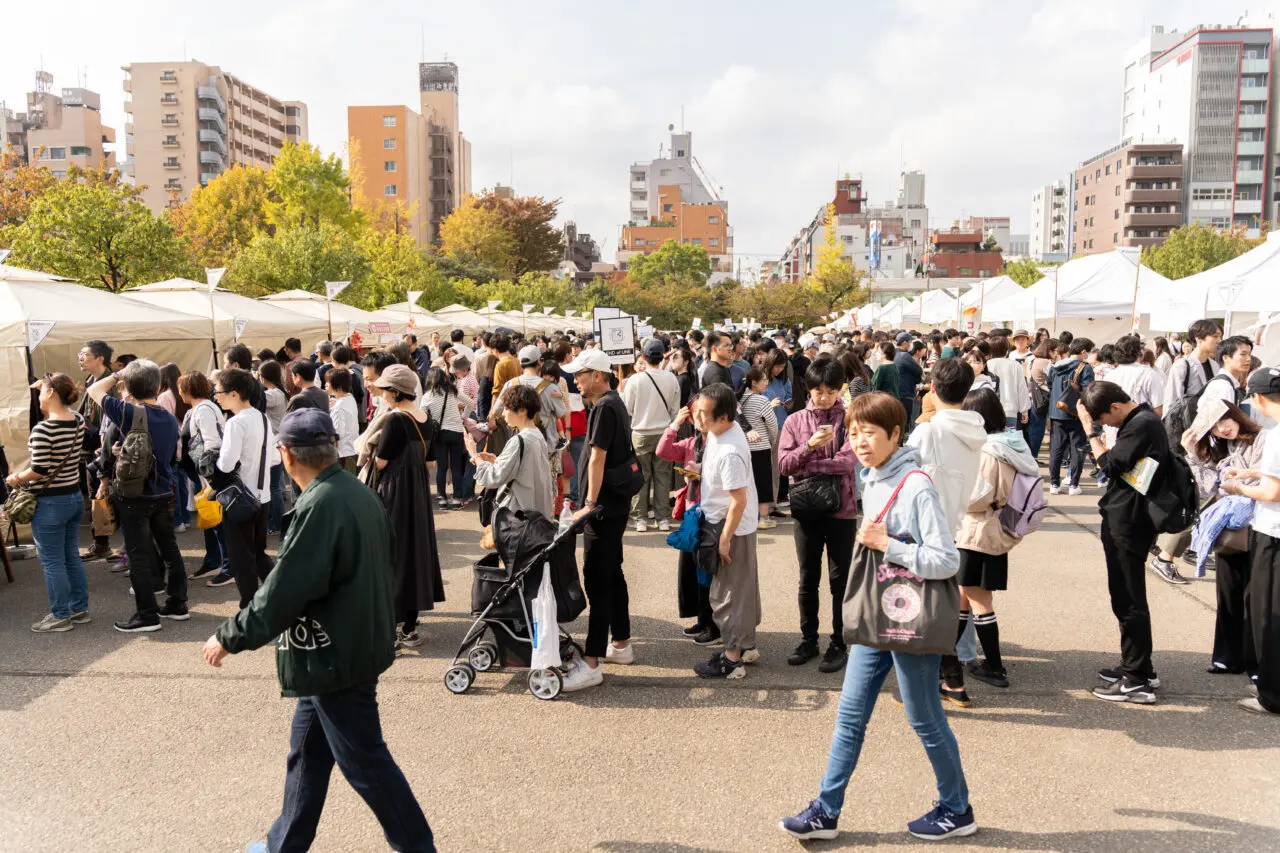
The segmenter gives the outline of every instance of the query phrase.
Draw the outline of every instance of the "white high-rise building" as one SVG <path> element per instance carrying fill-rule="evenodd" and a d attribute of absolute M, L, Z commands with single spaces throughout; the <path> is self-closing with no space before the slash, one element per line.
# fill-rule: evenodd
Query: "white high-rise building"
<path fill-rule="evenodd" d="M 1028 254 L 1034 259 L 1047 262 L 1064 261 L 1068 258 L 1069 236 L 1071 219 L 1069 192 L 1065 183 L 1060 180 L 1054 183 L 1040 187 L 1032 194 Z"/>
<path fill-rule="evenodd" d="M 1187 221 L 1222 227 L 1242 227 L 1255 236 L 1272 205 L 1275 182 L 1268 169 L 1267 133 L 1270 117 L 1273 30 L 1269 28 L 1198 27 L 1181 34 L 1157 27 L 1126 55 L 1121 138 L 1137 143 L 1181 143 L 1184 147 L 1184 181 L 1174 188 L 1182 190 Z"/>
<path fill-rule="evenodd" d="M 661 218 L 660 202 L 658 188 L 665 185 L 680 186 L 680 200 L 687 204 L 709 204 L 722 202 L 720 198 L 711 186 L 711 182 L 694 159 L 692 151 L 692 134 L 671 132 L 670 147 L 665 153 L 660 149 L 658 158 L 650 161 L 632 163 L 629 172 L 629 185 L 631 194 L 630 225 L 641 226 Z"/>

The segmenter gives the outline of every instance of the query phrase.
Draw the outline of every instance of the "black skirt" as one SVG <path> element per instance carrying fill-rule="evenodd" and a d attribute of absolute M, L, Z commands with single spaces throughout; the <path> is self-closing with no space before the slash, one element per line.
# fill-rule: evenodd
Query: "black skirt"
<path fill-rule="evenodd" d="M 396 612 L 433 610 L 435 603 L 445 601 L 444 587 L 435 530 L 429 480 L 426 469 L 423 444 L 417 441 L 410 441 L 405 444 L 403 452 L 390 461 L 377 476 L 376 491 L 382 499 L 396 537 L 396 553 L 393 567 Z"/>
<path fill-rule="evenodd" d="M 1007 589 L 1008 569 L 1008 554 L 996 555 L 984 554 L 976 551 L 960 548 L 960 569 L 957 577 L 959 586 L 970 587 L 977 587 L 987 591 L 1002 591 Z"/>
<path fill-rule="evenodd" d="M 757 493 L 757 499 L 759 503 L 771 503 L 774 499 L 772 463 L 772 451 L 768 449 L 750 451 L 753 476 Z"/>

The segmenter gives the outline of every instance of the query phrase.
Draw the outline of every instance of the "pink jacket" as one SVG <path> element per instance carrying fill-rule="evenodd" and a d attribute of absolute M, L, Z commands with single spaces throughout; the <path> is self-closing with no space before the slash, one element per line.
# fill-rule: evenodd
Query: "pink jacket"
<path fill-rule="evenodd" d="M 844 404 L 838 399 L 830 410 L 818 411 L 811 402 L 803 409 L 789 416 L 783 426 L 778 453 L 778 466 L 781 474 L 798 480 L 818 474 L 840 475 L 842 488 L 842 507 L 832 516 L 838 518 L 855 518 L 857 514 L 856 500 L 857 494 L 856 461 L 850 440 L 844 426 Z M 807 443 L 820 425 L 831 424 L 842 438 L 841 445 L 833 457 L 831 444 L 817 450 L 811 449 Z"/>
<path fill-rule="evenodd" d="M 656 450 L 656 455 L 660 458 L 684 467 L 689 463 L 695 461 L 696 454 L 694 446 L 698 436 L 694 435 L 682 440 L 677 440 L 678 432 L 677 427 L 671 426 L 664 430 Z M 700 480 L 696 480 L 686 477 L 685 501 L 689 503 L 695 503 L 699 501 L 700 487 Z"/>

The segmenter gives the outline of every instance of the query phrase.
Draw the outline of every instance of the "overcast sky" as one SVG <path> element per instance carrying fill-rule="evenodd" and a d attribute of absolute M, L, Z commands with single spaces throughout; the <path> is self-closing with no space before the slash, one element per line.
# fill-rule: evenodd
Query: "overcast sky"
<path fill-rule="evenodd" d="M 461 127 L 473 144 L 473 186 L 513 182 L 517 192 L 563 199 L 562 214 L 596 237 L 611 261 L 628 208 L 628 165 L 655 156 L 671 122 L 694 132 L 694 153 L 728 198 L 737 251 L 748 264 L 780 255 L 787 241 L 831 195 L 840 172 L 860 173 L 872 201 L 894 199 L 902 168 L 925 170 L 932 225 L 971 214 L 1012 217 L 1015 232 L 1027 231 L 1032 191 L 1118 141 L 1123 55 L 1153 23 L 1185 30 L 1199 23 L 1234 23 L 1244 9 L 1198 0 L 1009 0 L 902 0 L 889 4 L 837 2 L 693 2 L 661 6 L 576 2 L 409 3 L 402 0 L 224 0 L 215 4 L 127 0 L 110 4 L 63 0 L 53 16 L 40 3 L 9 3 L 0 53 L 0 99 L 21 110 L 38 66 L 55 74 L 55 86 L 73 86 L 86 66 L 88 87 L 103 94 L 105 118 L 118 129 L 123 160 L 122 64 L 194 57 L 235 74 L 279 97 L 309 104 L 311 140 L 327 152 L 343 151 L 347 104 L 418 104 L 417 63 L 424 57 L 460 65 Z"/>

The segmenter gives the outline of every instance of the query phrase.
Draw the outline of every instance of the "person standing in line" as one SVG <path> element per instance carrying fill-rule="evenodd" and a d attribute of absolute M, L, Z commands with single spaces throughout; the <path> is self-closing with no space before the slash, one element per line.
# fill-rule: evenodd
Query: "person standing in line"
<path fill-rule="evenodd" d="M 667 428 L 659 444 L 658 453 L 672 463 L 685 469 L 685 483 L 684 506 L 689 507 L 699 503 L 701 492 L 701 466 L 705 445 L 705 424 L 698 409 L 687 406 L 682 408 L 673 424 Z M 683 629 L 682 634 L 702 646 L 718 645 L 721 641 L 720 632 L 715 623 L 709 600 L 709 579 L 699 573 L 693 553 L 679 550 L 677 573 L 677 596 L 678 614 L 680 618 L 696 618 L 694 624 Z M 693 432 L 686 438 L 681 438 L 687 423 Z"/>
<path fill-rule="evenodd" d="M 145 425 L 151 447 L 151 470 L 135 496 L 119 495 L 120 524 L 123 529 L 136 610 L 130 618 L 114 623 L 115 629 L 124 633 L 153 632 L 160 629 L 162 616 L 179 622 L 188 619 L 186 570 L 174 531 L 172 469 L 177 460 L 179 428 L 175 418 L 155 403 L 161 384 L 160 368 L 153 362 L 145 359 L 131 362 L 122 374 L 105 376 L 89 388 L 88 393 L 102 409 L 103 417 L 120 431 L 122 450 L 135 426 Z M 133 403 L 108 396 L 109 386 L 122 382 Z M 161 608 L 156 601 L 156 587 L 165 583 L 167 568 L 166 603 Z M 121 486 L 118 466 L 116 485 Z"/>
<path fill-rule="evenodd" d="M 228 349 L 224 355 L 224 369 L 237 368 L 249 373 L 251 399 L 250 404 L 260 412 L 266 413 L 266 399 L 265 388 L 253 375 L 253 356 L 247 345 L 237 344 Z M 282 365 L 281 369 L 288 380 L 288 369 Z M 309 360 L 301 358 L 309 364 Z"/>
<path fill-rule="evenodd" d="M 869 721 L 889 670 L 895 670 L 907 717 L 923 744 L 934 772 L 939 797 L 933 809 L 907 825 L 909 834 L 929 841 L 974 834 L 977 830 L 957 741 L 947 721 L 937 689 L 940 654 L 916 654 L 854 646 L 844 679 L 826 771 L 817 797 L 800 813 L 780 820 L 780 828 L 797 839 L 836 839 L 847 787 L 859 761 Z M 884 516 L 881 522 L 866 521 L 857 534 L 858 545 L 884 554 L 884 560 L 932 581 L 955 577 L 961 560 L 952 537 L 952 523 L 928 477 L 920 473 L 920 453 L 915 447 L 900 447 L 907 416 L 898 398 L 881 392 L 856 397 L 851 406 L 852 439 L 857 460 L 863 467 L 859 485 L 867 520 Z M 960 363 L 958 358 L 941 359 L 939 365 Z"/>
<path fill-rule="evenodd" d="M 335 348 L 333 354 L 333 368 L 347 371 L 351 376 L 351 393 L 355 401 L 358 420 L 358 430 L 362 432 L 367 425 L 366 404 L 366 393 L 360 371 L 355 364 L 357 357 L 355 350 L 348 346 L 342 345 Z M 273 421 L 273 428 L 277 425 Z"/>
<path fill-rule="evenodd" d="M 569 444 L 567 449 L 572 465 L 568 495 L 570 503 L 576 508 L 580 506 L 582 479 L 577 466 L 586 438 L 586 430 L 587 416 L 585 407 L 574 377 L 565 368 L 573 360 L 575 346 L 573 342 L 562 340 L 553 345 L 552 355 L 560 366 L 568 397 L 569 419 Z"/>
<path fill-rule="evenodd" d="M 734 379 L 732 370 L 736 348 L 736 341 L 730 333 L 713 331 L 707 334 L 705 339 L 707 356 L 699 372 L 699 387 L 706 387 L 712 384 L 721 383 L 734 388 Z"/>
<path fill-rule="evenodd" d="M 1087 436 L 1077 415 L 1077 404 L 1082 394 L 1094 381 L 1094 372 L 1086 360 L 1087 353 L 1093 348 L 1090 340 L 1082 338 L 1071 341 L 1068 356 L 1054 363 L 1048 372 L 1050 395 L 1048 418 L 1052 430 L 1049 467 L 1050 495 L 1059 495 L 1062 490 L 1061 472 L 1064 461 L 1068 467 L 1068 495 L 1081 495 L 1080 479 L 1088 446 Z"/>
<path fill-rule="evenodd" d="M 181 374 L 178 364 L 170 362 L 161 367 L 162 382 L 160 394 L 157 398 L 157 403 L 175 417 L 176 422 L 181 425 L 189 408 L 178 394 L 178 384 Z M 185 533 L 192 519 L 188 505 L 190 496 L 188 480 L 180 465 L 174 467 L 173 474 L 175 497 L 175 533 Z M 179 441 L 179 462 L 182 456 L 182 445 Z"/>
<path fill-rule="evenodd" d="M 519 376 L 521 372 L 521 364 L 511 352 L 512 341 L 506 334 L 495 334 L 491 339 L 491 345 L 497 359 L 494 366 L 492 392 L 492 396 L 495 401 L 509 381 Z M 491 407 L 486 416 L 490 422 L 494 422 L 496 416 Z"/>
<path fill-rule="evenodd" d="M 314 365 L 302 352 L 302 345 L 300 339 L 295 337 L 289 337 L 284 343 L 283 349 L 284 359 L 283 369 L 285 381 L 285 391 L 292 398 L 299 390 L 295 384 L 296 375 L 292 370 L 294 365 L 305 362 L 313 367 L 311 379 L 314 380 Z M 238 363 L 234 365 L 245 370 L 250 370 L 252 365 Z"/>
<path fill-rule="evenodd" d="M 44 576 L 50 608 L 49 614 L 30 626 L 34 633 L 62 633 L 89 622 L 87 580 L 77 543 L 84 505 L 79 485 L 79 462 L 84 440 L 84 418 L 71 408 L 79 400 L 80 392 L 69 375 L 58 373 L 39 380 L 32 387 L 37 390 L 40 409 L 44 418 L 33 427 L 28 438 L 29 468 L 10 474 L 6 481 L 7 486 L 30 488 L 36 498 L 36 508 L 31 527 Z"/>
<path fill-rule="evenodd" d="M 1222 329 L 1216 320 L 1200 319 L 1191 324 L 1183 344 L 1191 344 L 1191 353 L 1173 363 L 1165 380 L 1164 396 L 1166 411 L 1174 407 L 1174 403 L 1184 397 L 1198 398 L 1208 383 L 1220 370 L 1218 359 L 1223 337 Z"/>
<path fill-rule="evenodd" d="M 1230 468 L 1223 472 L 1222 490 L 1230 495 L 1240 495 L 1255 500 L 1255 507 L 1249 543 L 1251 563 L 1247 594 L 1247 618 L 1257 663 L 1256 695 L 1239 701 L 1239 705 L 1246 710 L 1256 713 L 1280 714 L 1280 438 L 1272 434 L 1277 428 L 1273 427 L 1266 432 L 1267 438 L 1257 469 Z M 1262 367 L 1250 376 L 1246 386 L 1252 408 L 1271 421 L 1280 421 L 1280 370 Z"/>
<path fill-rule="evenodd" d="M 464 433 L 465 447 L 476 469 L 478 482 L 482 488 L 497 490 L 497 504 L 515 510 L 535 511 L 550 519 L 554 519 L 554 493 L 549 467 L 544 462 L 548 453 L 544 434 L 533 423 L 540 406 L 538 396 L 532 388 L 517 383 L 503 391 L 503 417 L 513 434 L 499 455 L 479 451 L 473 437 Z"/>
<path fill-rule="evenodd" d="M 195 487 L 206 485 L 212 476 L 220 449 L 225 420 L 222 410 L 211 400 L 213 388 L 208 379 L 200 372 L 194 371 L 180 377 L 178 384 L 180 396 L 188 407 L 188 413 L 180 428 L 180 439 L 183 444 L 188 476 Z M 212 574 L 216 577 L 208 581 L 207 586 L 221 586 L 235 582 L 230 570 L 229 553 L 226 546 L 223 526 L 220 522 L 216 527 L 204 530 L 205 555 L 200 566 L 189 576 L 192 580 Z M 276 364 L 277 377 L 280 370 Z"/>
<path fill-rule="evenodd" d="M 909 332 L 902 332 L 896 337 L 897 349 L 893 360 L 898 374 L 898 394 L 908 414 L 907 434 L 909 434 L 919 411 L 916 394 L 917 390 L 923 379 L 923 367 L 921 363 L 927 346 L 921 341 L 916 340 Z"/>
<path fill-rule="evenodd" d="M 899 390 L 899 374 L 895 363 L 895 359 L 898 352 L 893 342 L 883 341 L 878 346 L 877 350 L 882 360 L 874 369 L 871 381 L 871 390 L 885 392 L 896 398 L 900 397 Z"/>
<path fill-rule="evenodd" d="M 961 356 L 964 337 L 961 331 L 951 328 L 944 331 L 943 335 L 944 343 L 939 356 L 940 359 L 953 358 L 957 358 Z"/>
<path fill-rule="evenodd" d="M 326 379 L 329 371 L 333 368 L 333 361 L 332 357 L 335 347 L 334 342 L 325 340 L 317 342 L 312 364 L 316 367 L 315 386 L 322 389 L 328 386 Z"/>
<path fill-rule="evenodd" d="M 471 402 L 470 407 L 462 411 L 463 429 L 464 437 L 467 433 L 466 424 L 468 419 L 474 420 L 478 418 L 478 404 L 480 389 L 479 383 L 471 371 L 472 358 L 465 355 L 455 355 L 450 362 L 450 371 L 459 394 Z M 460 500 L 460 507 L 467 507 L 475 497 L 475 467 L 469 458 L 464 458 L 463 479 L 458 496 Z"/>
<path fill-rule="evenodd" d="M 315 386 L 316 370 L 315 366 L 305 359 L 293 362 L 289 367 L 289 371 L 295 391 L 288 404 L 287 411 L 291 412 L 303 407 L 309 407 L 316 408 L 322 411 L 328 411 L 330 403 L 328 394 L 320 388 Z"/>
<path fill-rule="evenodd" d="M 89 387 L 112 373 L 111 366 L 114 351 L 108 344 L 100 340 L 90 340 L 79 350 L 78 359 L 80 369 L 87 374 L 84 384 L 84 390 L 80 396 L 78 412 L 85 421 L 84 441 L 81 464 L 85 466 L 85 486 L 90 497 L 96 496 L 100 492 L 101 479 L 96 471 L 96 466 L 88 465 L 101 447 L 102 409 L 87 393 Z M 110 537 L 93 531 L 93 545 L 84 552 L 78 552 L 83 563 L 111 556 Z M 109 396 L 118 397 L 118 390 L 113 384 L 108 391 Z"/>
<path fill-rule="evenodd" d="M 1166 381 L 1175 359 L 1174 355 L 1166 337 L 1156 337 L 1153 342 L 1156 357 L 1154 369 L 1159 373 L 1162 382 Z"/>
<path fill-rule="evenodd" d="M 1157 473 L 1147 492 L 1164 488 L 1162 471 L 1168 471 L 1170 452 L 1167 436 L 1159 417 L 1145 404 L 1135 404 L 1120 387 L 1106 380 L 1089 384 L 1077 404 L 1077 414 L 1101 469 L 1108 477 L 1107 489 L 1098 504 L 1102 518 L 1101 537 L 1106 563 L 1112 609 L 1120 625 L 1122 661 L 1118 667 L 1101 669 L 1097 675 L 1104 685 L 1094 688 L 1093 696 L 1107 701 L 1154 705 L 1160 681 L 1152 664 L 1153 643 L 1145 583 L 1145 563 L 1157 532 L 1149 516 L 1147 496 L 1122 479 L 1144 458 L 1156 460 Z M 1110 425 L 1119 429 L 1115 445 L 1108 450 L 1101 427 Z"/>
<path fill-rule="evenodd" d="M 1026 436 L 1030 452 L 1038 459 L 1044 439 L 1050 407 L 1048 370 L 1061 354 L 1061 344 L 1057 339 L 1046 338 L 1037 345 L 1032 358 L 1028 362 L 1028 378 L 1029 386 L 1037 387 L 1043 392 L 1044 408 L 1038 408 L 1034 405 L 1030 408 Z"/>
<path fill-rule="evenodd" d="M 428 379 L 421 407 L 438 426 L 432 454 L 436 462 L 436 483 L 437 505 L 440 510 L 461 508 L 464 489 L 465 449 L 463 443 L 464 430 L 463 413 L 474 407 L 473 399 L 462 396 L 454 383 L 452 375 L 441 367 L 431 367 L 428 372 Z M 454 498 L 447 499 L 449 475 L 452 471 Z"/>
<path fill-rule="evenodd" d="M 274 361 L 265 361 L 258 367 L 258 380 L 263 385 L 266 404 L 266 414 L 273 433 L 277 433 L 283 419 L 287 412 L 289 402 L 282 388 L 283 376 L 279 363 Z M 275 464 L 269 470 L 270 490 L 270 497 L 267 529 L 268 535 L 281 533 L 284 510 L 283 492 L 284 486 L 284 472 L 282 464 Z"/>
<path fill-rule="evenodd" d="M 214 399 L 233 416 L 227 421 L 216 465 L 220 481 L 215 483 L 215 488 L 223 488 L 235 477 L 259 503 L 256 511 L 246 519 L 237 523 L 225 518 L 223 522 L 232 572 L 240 597 L 240 608 L 246 607 L 274 564 L 266 552 L 267 520 L 269 512 L 270 490 L 266 475 L 270 467 L 281 463 L 268 417 L 250 403 L 254 380 L 250 372 L 239 369 L 228 369 L 218 373 Z"/>
<path fill-rule="evenodd" d="M 1246 336 L 1232 336 L 1222 340 L 1219 350 L 1220 369 L 1216 375 L 1208 381 L 1198 400 L 1198 406 L 1203 406 L 1210 400 L 1219 400 L 1225 404 L 1239 406 L 1245 404 L 1246 396 L 1245 390 L 1247 379 L 1252 369 L 1252 357 L 1253 341 Z"/>
<path fill-rule="evenodd" d="M 624 665 L 634 662 L 629 611 L 629 593 L 623 569 L 623 538 L 630 509 L 630 498 L 617 491 L 610 481 L 625 470 L 632 456 L 630 417 L 615 387 L 617 382 L 608 356 L 598 349 L 585 349 L 566 368 L 567 373 L 574 375 L 580 392 L 591 407 L 588 418 L 587 441 L 577 465 L 583 504 L 574 516 L 575 522 L 586 520 L 582 575 L 590 610 L 584 657 L 573 659 L 564 680 L 564 691 L 573 692 L 602 684 L 601 659 Z"/>
<path fill-rule="evenodd" d="M 812 476 L 834 475 L 839 478 L 841 505 L 831 516 L 815 517 L 793 512 L 793 534 L 799 569 L 799 603 L 801 642 L 788 658 L 789 665 L 800 666 L 819 655 L 819 595 L 823 553 L 825 549 L 832 608 L 832 630 L 828 647 L 818 667 L 824 674 L 839 671 L 847 663 L 848 651 L 843 634 L 842 604 L 853 552 L 857 512 L 856 461 L 845 423 L 847 408 L 840 395 L 846 376 L 839 362 L 824 356 L 811 364 L 804 379 L 809 391 L 809 406 L 789 417 L 779 440 L 779 466 L 786 475 L 799 483 Z"/>
<path fill-rule="evenodd" d="M 473 369 L 473 375 L 477 382 L 477 419 L 486 421 L 493 395 L 493 389 L 494 369 L 498 360 L 491 346 L 492 333 L 486 331 L 477 337 L 477 356 L 472 365 Z"/>
<path fill-rule="evenodd" d="M 356 404 L 351 392 L 351 374 L 345 370 L 331 369 L 326 376 L 326 385 L 331 399 L 329 412 L 338 438 L 339 464 L 350 473 L 356 474 L 356 454 L 354 443 L 359 434 Z"/>
<path fill-rule="evenodd" d="M 736 396 L 728 386 L 718 383 L 701 390 L 694 403 L 706 428 L 707 439 L 701 468 L 702 484 L 700 499 L 706 523 L 722 528 L 718 540 L 718 568 L 712 575 L 708 598 L 724 649 L 693 669 L 702 678 L 740 679 L 745 677 L 745 665 L 759 659 L 756 643 L 756 628 L 760 622 L 762 611 L 759 592 L 756 537 L 757 503 L 746 437 L 736 420 L 738 411 Z"/>
<path fill-rule="evenodd" d="M 661 367 L 666 351 L 661 341 L 651 340 L 644 346 L 643 357 L 645 369 L 627 382 L 622 391 L 621 397 L 631 419 L 632 442 L 645 479 L 644 485 L 633 501 L 632 515 L 636 532 L 646 532 L 649 512 L 651 508 L 659 531 L 668 532 L 670 528 L 673 465 L 657 455 L 656 449 L 663 433 L 674 420 L 679 410 L 680 387 L 676 377 Z"/>
<path fill-rule="evenodd" d="M 759 367 L 753 367 L 746 375 L 741 406 L 742 417 L 750 428 L 746 434 L 758 505 L 758 529 L 767 530 L 776 528 L 778 523 L 768 516 L 774 497 L 773 458 L 777 447 L 780 433 L 770 402 L 764 394 L 769 381 L 765 372 Z"/>
<path fill-rule="evenodd" d="M 394 618 L 389 566 L 393 563 L 394 537 L 380 500 L 338 465 L 335 431 L 327 412 L 305 408 L 284 418 L 279 437 L 283 464 L 292 480 L 302 487 L 276 567 L 247 606 L 221 624 L 202 649 L 206 663 L 220 669 L 227 655 L 250 651 L 274 642 L 281 694 L 297 700 L 292 724 L 282 812 L 270 829 L 266 842 L 250 842 L 246 853 L 300 853 L 311 848 L 324 806 L 334 764 L 375 813 L 392 848 L 413 853 L 435 853 L 432 831 L 408 783 L 384 742 L 376 695 L 378 678 L 394 661 Z"/>
<path fill-rule="evenodd" d="M 1008 338 L 996 335 L 992 337 L 989 343 L 991 357 L 986 364 L 986 371 L 997 379 L 996 391 L 1005 413 L 1007 430 L 1019 430 L 1028 423 L 1031 404 L 1030 391 L 1021 361 L 1010 357 Z M 1020 339 L 1025 343 L 1027 339 L 1025 335 Z"/>

